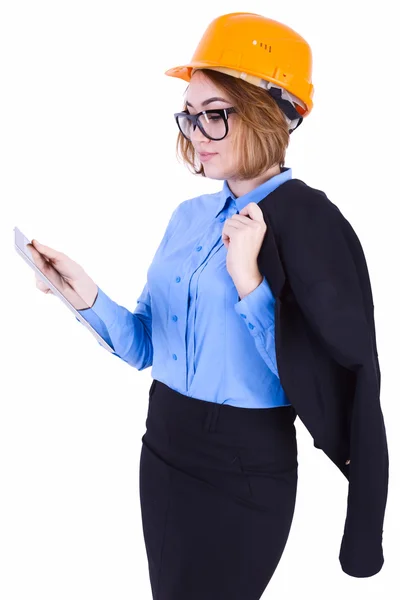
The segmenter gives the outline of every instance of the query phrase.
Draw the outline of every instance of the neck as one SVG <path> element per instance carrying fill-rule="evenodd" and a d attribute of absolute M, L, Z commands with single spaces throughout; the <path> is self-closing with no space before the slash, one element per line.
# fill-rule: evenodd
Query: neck
<path fill-rule="evenodd" d="M 234 177 L 227 179 L 227 182 L 230 189 L 236 197 L 242 196 L 248 193 L 260 185 L 281 172 L 279 165 L 275 165 L 269 169 L 258 177 L 253 179 L 247 180 L 240 180 Z"/>

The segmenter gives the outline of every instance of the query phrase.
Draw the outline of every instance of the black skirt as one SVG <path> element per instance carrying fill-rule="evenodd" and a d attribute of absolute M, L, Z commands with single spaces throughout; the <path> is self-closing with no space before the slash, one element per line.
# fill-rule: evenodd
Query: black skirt
<path fill-rule="evenodd" d="M 297 487 L 297 443 L 294 422 L 296 414 L 292 406 L 250 409 L 210 402 L 180 394 L 162 382 L 153 379 L 149 394 L 149 406 L 140 460 L 140 497 L 143 529 L 153 600 L 259 600 L 278 565 L 288 538 L 294 512 Z"/>

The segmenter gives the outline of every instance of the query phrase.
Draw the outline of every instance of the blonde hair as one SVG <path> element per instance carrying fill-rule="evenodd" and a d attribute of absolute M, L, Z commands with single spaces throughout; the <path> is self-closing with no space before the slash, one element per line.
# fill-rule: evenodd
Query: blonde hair
<path fill-rule="evenodd" d="M 276 164 L 284 166 L 285 156 L 290 138 L 289 129 L 285 116 L 275 101 L 266 90 L 238 78 L 210 69 L 200 69 L 211 81 L 230 97 L 235 108 L 238 121 L 233 132 L 233 149 L 238 161 L 236 175 L 238 179 L 254 179 Z M 205 176 L 205 172 L 202 164 L 197 158 L 192 143 L 183 136 L 179 130 L 176 146 L 177 157 L 187 166 L 192 173 Z M 188 110 L 185 102 L 183 110 Z"/>

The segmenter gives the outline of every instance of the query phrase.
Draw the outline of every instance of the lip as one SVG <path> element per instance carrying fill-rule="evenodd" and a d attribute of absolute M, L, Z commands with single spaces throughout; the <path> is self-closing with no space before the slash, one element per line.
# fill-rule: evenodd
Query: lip
<path fill-rule="evenodd" d="M 211 159 L 211 158 L 217 154 L 218 153 L 199 153 L 199 157 L 201 161 L 202 162 L 206 162 Z"/>

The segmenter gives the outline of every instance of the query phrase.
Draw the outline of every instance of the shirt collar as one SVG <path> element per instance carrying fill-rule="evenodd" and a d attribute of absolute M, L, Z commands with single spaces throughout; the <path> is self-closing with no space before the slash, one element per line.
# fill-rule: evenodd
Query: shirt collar
<path fill-rule="evenodd" d="M 281 172 L 260 185 L 246 194 L 237 198 L 230 189 L 226 180 L 224 181 L 222 189 L 219 196 L 219 201 L 217 206 L 215 215 L 217 215 L 225 206 L 228 201 L 232 200 L 232 202 L 236 207 L 239 213 L 248 203 L 253 202 L 257 203 L 259 202 L 273 191 L 280 185 L 292 178 L 292 169 L 287 167 L 281 167 Z"/>

